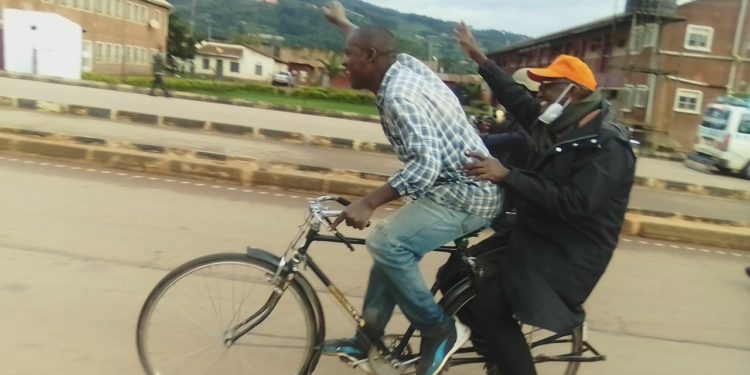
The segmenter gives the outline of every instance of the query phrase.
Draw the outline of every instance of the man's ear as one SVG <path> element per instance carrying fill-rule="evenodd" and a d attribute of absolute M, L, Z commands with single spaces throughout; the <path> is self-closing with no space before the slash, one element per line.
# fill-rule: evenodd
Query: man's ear
<path fill-rule="evenodd" d="M 371 48 L 366 51 L 366 60 L 370 62 L 372 62 L 376 60 L 378 55 L 378 51 L 373 48 Z"/>

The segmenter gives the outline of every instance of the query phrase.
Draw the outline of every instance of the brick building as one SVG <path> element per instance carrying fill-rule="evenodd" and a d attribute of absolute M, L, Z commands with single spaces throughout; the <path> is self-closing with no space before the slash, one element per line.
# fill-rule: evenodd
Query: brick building
<path fill-rule="evenodd" d="M 154 53 L 161 48 L 166 50 L 169 14 L 173 8 L 166 0 L 0 0 L 0 9 L 17 9 L 56 13 L 78 24 L 84 29 L 83 46 L 82 71 L 116 75 L 147 75 L 151 73 L 151 59 Z"/>
<path fill-rule="evenodd" d="M 747 23 L 748 0 L 693 0 L 677 5 L 676 0 L 628 0 L 625 13 L 609 18 L 517 44 L 489 54 L 491 58 L 508 72 L 523 67 L 547 65 L 556 56 L 563 53 L 578 56 L 588 63 L 596 75 L 601 88 L 610 99 L 618 120 L 637 129 L 645 141 L 653 146 L 690 151 L 696 140 L 696 130 L 700 122 L 703 108 L 718 96 L 747 92 L 750 75 L 748 53 L 750 49 L 750 28 Z"/>

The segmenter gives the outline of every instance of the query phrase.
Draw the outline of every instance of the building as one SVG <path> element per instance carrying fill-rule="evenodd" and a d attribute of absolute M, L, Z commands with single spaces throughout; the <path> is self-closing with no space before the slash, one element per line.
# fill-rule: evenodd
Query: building
<path fill-rule="evenodd" d="M 19 73 L 75 79 L 81 79 L 81 71 L 83 30 L 79 25 L 55 13 L 28 11 L 13 9 L 3 9 L 2 14 L 4 32 L 2 61 L 8 71 Z"/>
<path fill-rule="evenodd" d="M 639 132 L 644 141 L 654 147 L 688 151 L 696 141 L 696 130 L 702 119 L 703 107 L 719 96 L 747 92 L 750 72 L 747 66 L 750 41 L 747 13 L 749 0 L 693 0 L 678 6 L 676 0 L 629 0 L 623 14 L 510 46 L 488 54 L 498 65 L 511 72 L 523 67 L 546 65 L 559 54 L 568 54 L 580 57 L 591 66 L 603 91 L 612 103 L 617 120 L 631 126 Z"/>
<path fill-rule="evenodd" d="M 257 49 L 243 45 L 231 44 L 209 41 L 199 44 L 194 62 L 195 73 L 199 74 L 230 78 L 270 82 L 275 74 L 279 72 L 286 72 L 290 69 L 285 62 Z"/>
<path fill-rule="evenodd" d="M 169 14 L 173 8 L 166 0 L 0 0 L 0 8 L 53 13 L 57 14 L 81 26 L 83 31 L 81 71 L 113 75 L 151 75 L 151 56 L 160 49 L 166 49 Z"/>

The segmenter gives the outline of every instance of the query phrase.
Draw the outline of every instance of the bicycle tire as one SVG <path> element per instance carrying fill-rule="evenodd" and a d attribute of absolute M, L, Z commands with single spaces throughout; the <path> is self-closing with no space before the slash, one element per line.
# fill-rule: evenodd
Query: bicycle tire
<path fill-rule="evenodd" d="M 150 375 L 201 374 L 220 369 L 222 374 L 279 373 L 307 375 L 312 372 L 319 350 L 318 320 L 314 306 L 306 292 L 312 289 L 305 287 L 299 279 L 295 278 L 266 320 L 230 347 L 224 345 L 227 327 L 234 325 L 254 312 L 268 300 L 275 287 L 266 281 L 276 272 L 278 265 L 242 254 L 227 253 L 204 256 L 183 264 L 168 274 L 156 285 L 147 298 L 140 312 L 136 333 L 136 342 L 140 361 L 145 372 Z M 169 302 L 197 302 L 185 300 L 193 295 L 200 296 L 204 293 L 195 290 L 200 286 L 204 286 L 211 302 L 193 315 L 180 308 L 173 310 Z M 199 317 L 216 315 L 219 325 L 215 328 L 200 327 L 196 322 Z M 195 330 L 196 325 L 208 333 L 206 340 L 210 345 L 206 347 L 184 344 L 206 334 Z M 230 302 L 228 293 L 222 294 L 222 288 L 232 283 L 231 303 L 236 309 L 224 311 L 224 306 Z M 178 338 L 169 344 L 156 347 L 154 339 L 169 338 L 176 333 Z M 164 357 L 163 351 L 169 354 L 186 345 L 190 350 L 177 357 Z M 259 295 L 248 298 L 248 289 L 262 289 Z M 153 325 L 163 321 L 171 325 L 166 328 L 157 328 Z M 303 323 L 303 332 L 290 325 Z M 240 285 L 242 290 L 237 301 L 236 284 Z M 213 296 L 211 288 L 218 286 L 217 297 Z M 209 270 L 209 275 L 196 279 L 190 276 L 199 276 Z M 186 356 L 196 354 L 200 361 L 193 357 L 189 362 Z M 168 363 L 177 360 L 181 361 L 175 367 Z M 178 327 L 179 321 L 186 318 L 186 323 Z M 247 279 L 253 270 L 257 277 Z M 292 361 L 292 355 L 300 357 L 299 361 Z M 207 370 L 203 370 L 206 364 L 212 366 Z M 206 355 L 212 360 L 203 360 Z M 254 361 L 250 358 L 261 358 Z"/>

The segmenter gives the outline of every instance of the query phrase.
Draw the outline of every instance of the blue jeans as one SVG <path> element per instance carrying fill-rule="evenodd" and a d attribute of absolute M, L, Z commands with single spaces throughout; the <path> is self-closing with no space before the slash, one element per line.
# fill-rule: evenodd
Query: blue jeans
<path fill-rule="evenodd" d="M 491 220 L 443 206 L 429 199 L 419 199 L 406 205 L 390 216 L 378 223 L 366 240 L 366 245 L 374 261 L 364 302 L 363 316 L 368 331 L 381 338 L 397 304 L 412 324 L 423 333 L 443 331 L 452 325 L 452 321 L 434 299 L 421 274 L 418 263 L 425 254 L 460 237 L 487 226 Z M 363 345 L 368 342 L 361 337 L 357 338 Z"/>

